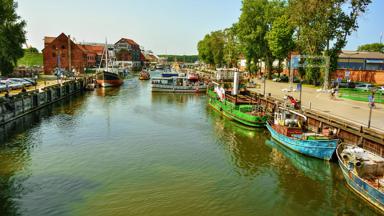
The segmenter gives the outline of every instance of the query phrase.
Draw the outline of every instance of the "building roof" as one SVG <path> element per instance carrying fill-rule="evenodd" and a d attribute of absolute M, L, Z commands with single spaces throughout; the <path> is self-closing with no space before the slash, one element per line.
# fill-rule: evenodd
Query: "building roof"
<path fill-rule="evenodd" d="M 56 38 L 57 37 L 53 37 L 45 36 L 44 39 L 44 43 L 47 44 L 52 43 Z"/>
<path fill-rule="evenodd" d="M 102 55 L 103 51 L 104 51 L 105 47 L 100 45 L 81 45 L 83 48 L 89 52 L 92 52 L 98 55 Z"/>
<path fill-rule="evenodd" d="M 131 45 L 134 45 L 139 46 L 134 40 L 126 38 L 122 38 L 117 42 L 116 43 L 116 44 L 120 42 L 125 42 Z"/>
<path fill-rule="evenodd" d="M 339 58 L 349 58 L 354 59 L 352 58 L 365 59 L 384 59 L 384 53 L 376 52 L 358 51 L 343 51 L 339 54 Z"/>

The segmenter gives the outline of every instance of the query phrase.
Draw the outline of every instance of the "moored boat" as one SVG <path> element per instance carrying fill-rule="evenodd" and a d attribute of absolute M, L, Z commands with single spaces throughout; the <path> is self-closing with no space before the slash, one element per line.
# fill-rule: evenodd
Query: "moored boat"
<path fill-rule="evenodd" d="M 384 214 L 384 158 L 371 152 L 356 146 L 352 145 L 340 144 L 337 149 L 336 152 L 340 168 L 341 168 L 344 177 L 348 185 L 352 190 L 374 206 L 378 209 Z"/>
<path fill-rule="evenodd" d="M 264 107 L 255 99 L 249 96 L 243 95 L 239 95 L 233 96 L 223 88 L 218 86 L 220 85 L 214 82 L 215 86 L 207 90 L 207 94 L 209 98 L 208 104 L 216 110 L 221 113 L 225 116 L 232 120 L 236 121 L 244 125 L 251 127 L 264 127 L 269 117 Z"/>
<path fill-rule="evenodd" d="M 121 76 L 117 73 L 107 71 L 104 71 L 96 73 L 96 80 L 97 84 L 103 87 L 116 87 L 122 85 L 124 82 Z"/>
<path fill-rule="evenodd" d="M 326 160 L 330 160 L 335 151 L 338 143 L 338 139 L 335 139 L 331 133 L 327 134 L 323 133 L 316 133 L 310 130 L 306 127 L 307 119 L 304 115 L 289 109 L 279 107 L 279 111 L 275 112 L 273 123 L 272 121 L 267 122 L 267 127 L 270 132 L 272 137 L 280 143 L 289 148 L 299 153 L 309 156 L 317 158 Z"/>
<path fill-rule="evenodd" d="M 96 73 L 96 82 L 99 86 L 104 87 L 116 87 L 121 86 L 124 82 L 124 80 L 121 74 L 117 71 L 109 71 L 108 64 L 108 47 L 106 42 L 104 53 L 103 54 L 105 53 L 105 69 L 102 71 Z"/>
<path fill-rule="evenodd" d="M 149 72 L 145 71 L 141 71 L 139 75 L 139 80 L 149 80 L 150 79 L 150 75 Z"/>
<path fill-rule="evenodd" d="M 159 92 L 180 93 L 201 93 L 206 92 L 207 86 L 207 85 L 202 82 L 198 81 L 191 81 L 186 78 L 188 77 L 158 77 L 156 78 L 152 78 L 152 92 Z"/>

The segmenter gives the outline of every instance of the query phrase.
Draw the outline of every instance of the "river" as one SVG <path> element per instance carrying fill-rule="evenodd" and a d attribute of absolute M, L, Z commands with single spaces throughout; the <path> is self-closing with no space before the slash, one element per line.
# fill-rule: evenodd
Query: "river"
<path fill-rule="evenodd" d="M 372 215 L 377 214 L 369 205 L 348 189 L 336 163 L 330 163 L 296 154 L 273 141 L 265 129 L 250 130 L 226 119 L 208 107 L 205 95 L 151 94 L 150 83 L 133 78 L 126 81 L 122 87 L 117 89 L 100 89 L 73 97 L 24 117 L 6 126 L 0 138 L 0 215 L 149 215 L 221 215 Z"/>

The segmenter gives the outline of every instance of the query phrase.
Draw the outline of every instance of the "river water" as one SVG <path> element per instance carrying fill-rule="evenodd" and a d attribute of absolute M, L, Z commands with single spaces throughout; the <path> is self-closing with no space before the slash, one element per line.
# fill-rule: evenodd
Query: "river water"
<path fill-rule="evenodd" d="M 337 164 L 301 156 L 284 148 L 272 140 L 265 129 L 250 130 L 226 119 L 208 107 L 205 95 L 151 94 L 150 83 L 131 78 L 120 89 L 100 89 L 71 98 L 27 116 L 7 126 L 0 137 L 0 215 L 150 215 L 220 215 L 375 215 L 374 210 L 347 188 Z"/>

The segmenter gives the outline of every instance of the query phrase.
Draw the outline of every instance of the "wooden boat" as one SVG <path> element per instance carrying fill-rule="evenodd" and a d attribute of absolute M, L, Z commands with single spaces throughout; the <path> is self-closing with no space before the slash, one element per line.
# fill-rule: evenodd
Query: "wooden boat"
<path fill-rule="evenodd" d="M 209 98 L 208 104 L 213 108 L 224 115 L 230 119 L 238 122 L 250 127 L 264 127 L 269 116 L 263 106 L 261 106 L 259 102 L 251 97 L 244 95 L 231 96 L 231 94 L 220 87 L 216 83 L 216 86 L 208 89 L 207 94 Z"/>
<path fill-rule="evenodd" d="M 149 72 L 145 71 L 141 71 L 139 75 L 139 80 L 149 80 L 150 79 L 150 75 Z"/>
<path fill-rule="evenodd" d="M 96 83 L 102 87 L 117 87 L 123 84 L 124 82 L 123 78 L 117 73 L 106 71 L 104 71 L 96 73 Z"/>
<path fill-rule="evenodd" d="M 108 65 L 108 50 L 107 43 L 106 43 L 104 52 L 103 55 L 105 52 L 105 69 L 102 71 L 96 73 L 96 82 L 99 86 L 104 87 L 116 87 L 120 86 L 124 83 L 124 79 L 118 71 L 114 72 L 109 70 Z"/>
<path fill-rule="evenodd" d="M 203 82 L 195 81 L 191 81 L 186 78 L 188 77 L 159 77 L 157 78 L 152 78 L 152 92 L 158 92 L 179 93 L 201 93 L 206 92 L 207 86 Z"/>
<path fill-rule="evenodd" d="M 272 137 L 280 143 L 289 148 L 299 153 L 309 156 L 317 158 L 326 160 L 330 160 L 336 148 L 338 143 L 338 139 L 334 139 L 331 134 L 327 134 L 323 133 L 321 134 L 311 131 L 306 127 L 307 119 L 304 115 L 291 110 L 285 108 L 279 107 L 279 110 L 275 113 L 273 122 L 267 122 L 267 127 L 270 132 Z"/>
<path fill-rule="evenodd" d="M 336 152 L 340 168 L 341 168 L 344 177 L 348 185 L 352 190 L 379 210 L 384 214 L 384 158 L 371 152 L 353 145 L 340 144 L 338 147 Z"/>

